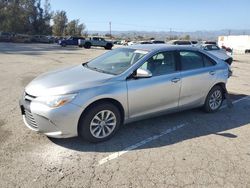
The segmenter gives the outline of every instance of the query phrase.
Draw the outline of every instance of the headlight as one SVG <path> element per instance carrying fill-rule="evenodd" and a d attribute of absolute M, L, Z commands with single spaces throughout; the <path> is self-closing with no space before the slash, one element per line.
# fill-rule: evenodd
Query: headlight
<path fill-rule="evenodd" d="M 69 94 L 67 95 L 53 96 L 49 96 L 37 97 L 35 101 L 42 103 L 52 108 L 56 108 L 64 105 L 68 103 L 73 100 L 76 96 L 78 94 Z"/>

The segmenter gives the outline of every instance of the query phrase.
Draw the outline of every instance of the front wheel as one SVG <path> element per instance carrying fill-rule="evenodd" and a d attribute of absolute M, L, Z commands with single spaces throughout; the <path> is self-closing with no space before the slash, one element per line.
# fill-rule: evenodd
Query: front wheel
<path fill-rule="evenodd" d="M 220 86 L 216 86 L 212 88 L 208 94 L 204 105 L 204 110 L 209 113 L 215 112 L 218 111 L 222 104 L 223 100 L 223 91 L 221 87 Z"/>
<path fill-rule="evenodd" d="M 119 109 L 114 105 L 111 103 L 102 103 L 89 107 L 91 108 L 87 110 L 87 112 L 82 115 L 79 122 L 79 127 L 78 132 L 81 137 L 86 140 L 90 142 L 99 142 L 104 141 L 109 139 L 116 133 L 120 126 L 121 122 L 121 117 Z"/>
<path fill-rule="evenodd" d="M 66 43 L 62 43 L 61 45 L 62 47 L 66 47 Z"/>

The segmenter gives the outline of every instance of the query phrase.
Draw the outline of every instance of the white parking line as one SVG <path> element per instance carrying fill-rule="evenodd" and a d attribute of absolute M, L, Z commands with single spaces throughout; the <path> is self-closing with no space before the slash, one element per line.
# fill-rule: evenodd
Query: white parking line
<path fill-rule="evenodd" d="M 137 148 L 146 144 L 154 140 L 158 139 L 163 136 L 171 133 L 187 125 L 187 123 L 183 124 L 181 124 L 176 126 L 172 128 L 170 128 L 164 131 L 157 135 L 150 137 L 124 149 L 124 150 L 117 152 L 114 153 L 100 160 L 99 159 L 98 165 L 101 165 L 107 163 L 107 162 L 117 158 L 126 153 Z M 250 96 L 246 96 L 244 97 L 239 99 L 232 102 L 234 104 L 246 99 L 250 99 Z M 221 107 L 221 109 L 228 107 L 227 106 L 226 104 Z"/>
<path fill-rule="evenodd" d="M 154 140 L 158 139 L 163 136 L 171 133 L 187 125 L 188 124 L 180 124 L 180 125 L 170 128 L 164 131 L 159 134 L 148 138 L 131 146 L 128 147 L 121 151 L 113 153 L 114 154 L 109 155 L 109 156 L 102 159 L 98 162 L 98 165 L 101 165 L 108 162 L 109 161 L 115 159 L 124 154 L 132 150 L 137 148 L 150 142 Z"/>
<path fill-rule="evenodd" d="M 244 97 L 243 97 L 232 102 L 234 104 L 246 99 L 250 99 L 250 96 L 246 96 Z M 224 104 L 223 107 L 222 105 L 220 109 L 223 109 L 227 107 L 227 104 Z"/>

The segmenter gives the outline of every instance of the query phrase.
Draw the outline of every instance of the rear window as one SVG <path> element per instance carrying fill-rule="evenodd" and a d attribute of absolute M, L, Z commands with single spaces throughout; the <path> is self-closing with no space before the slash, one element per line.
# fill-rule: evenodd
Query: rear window
<path fill-rule="evenodd" d="M 216 63 L 215 61 L 206 55 L 199 52 L 191 51 L 180 51 L 180 58 L 181 66 L 182 70 L 191 70 L 205 67 L 209 67 L 215 65 Z"/>
<path fill-rule="evenodd" d="M 188 51 L 181 51 L 180 54 L 180 58 L 182 70 L 189 70 L 201 68 L 203 67 L 203 58 L 201 54 L 196 52 Z"/>

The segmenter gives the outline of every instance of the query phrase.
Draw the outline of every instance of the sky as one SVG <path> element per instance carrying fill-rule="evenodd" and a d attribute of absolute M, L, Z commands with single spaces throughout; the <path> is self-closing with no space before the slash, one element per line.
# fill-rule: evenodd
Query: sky
<path fill-rule="evenodd" d="M 142 31 L 177 31 L 182 32 L 204 30 L 210 31 L 226 29 L 240 29 L 238 30 L 250 29 L 250 0 L 51 0 L 51 7 L 53 11 L 60 10 L 65 10 L 69 20 L 78 19 L 86 25 L 88 31 L 109 31 L 109 22 L 111 22 L 112 31 L 127 31 L 131 30 Z"/>

